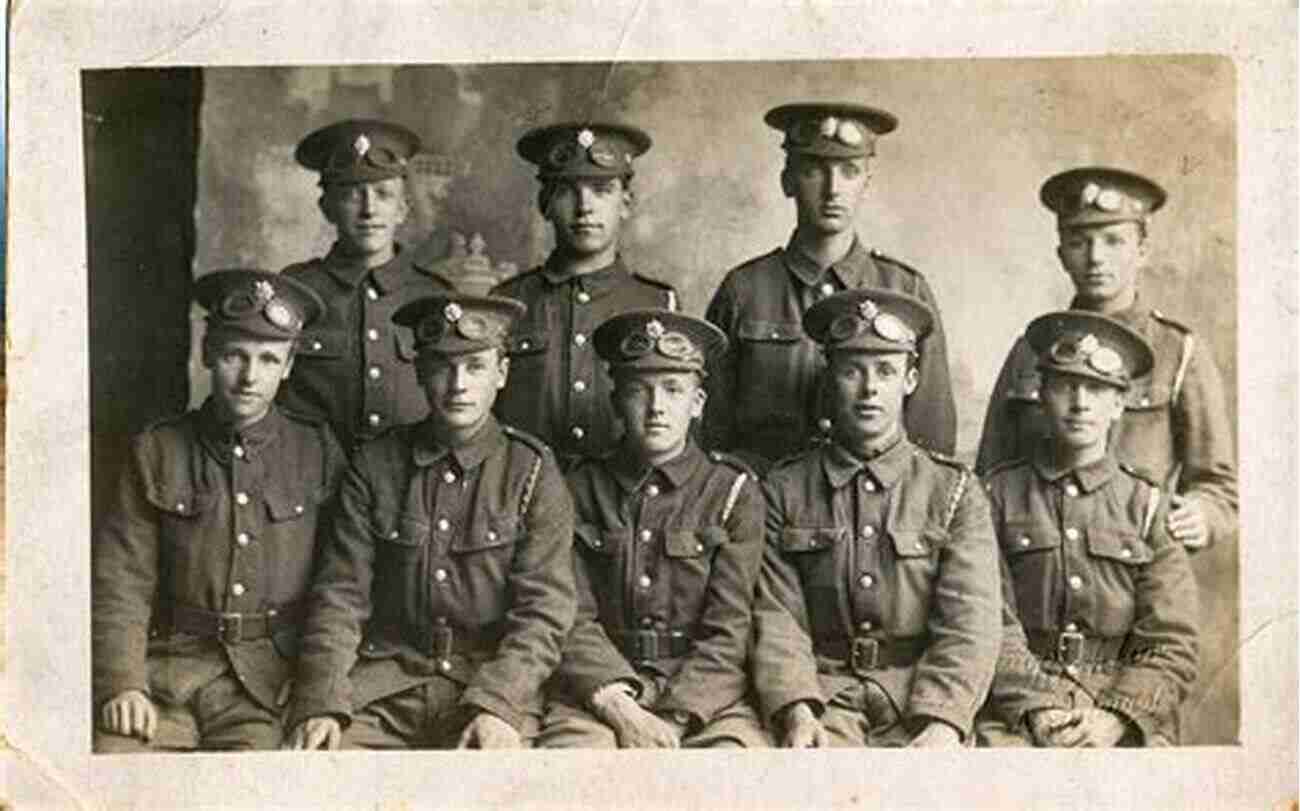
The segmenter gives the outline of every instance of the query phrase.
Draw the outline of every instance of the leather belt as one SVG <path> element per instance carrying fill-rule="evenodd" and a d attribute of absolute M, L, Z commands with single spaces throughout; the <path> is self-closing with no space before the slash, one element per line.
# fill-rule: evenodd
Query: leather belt
<path fill-rule="evenodd" d="M 302 601 L 269 609 L 263 613 L 218 612 L 174 602 L 160 601 L 157 607 L 158 619 L 154 626 L 158 633 L 178 632 L 194 634 L 203 637 L 214 638 L 226 644 L 236 644 L 242 641 L 265 638 L 282 629 L 300 627 L 305 615 L 305 605 Z"/>
<path fill-rule="evenodd" d="M 610 631 L 609 636 L 622 653 L 631 661 L 652 661 L 683 656 L 690 652 L 694 646 L 694 640 L 685 631 L 677 630 L 663 631 L 646 629 L 641 630 Z"/>
<path fill-rule="evenodd" d="M 417 629 L 407 629 L 405 633 L 394 633 L 397 638 L 405 638 L 432 658 L 445 660 L 453 655 L 477 652 L 494 652 L 504 635 L 501 624 L 468 628 L 458 627 L 451 625 L 445 617 L 437 617 L 431 626 Z"/>
<path fill-rule="evenodd" d="M 1115 661 L 1119 658 L 1127 638 L 1126 636 L 1103 637 L 1099 636 L 1089 636 L 1079 632 L 1067 630 L 1061 631 L 1026 630 L 1028 645 L 1032 653 L 1042 659 L 1048 659 L 1068 665 L 1087 663 L 1098 663 Z"/>
<path fill-rule="evenodd" d="M 909 667 L 922 657 L 930 640 L 924 636 L 904 638 L 884 639 L 861 635 L 852 637 L 838 637 L 818 639 L 814 643 L 814 653 L 825 658 L 844 660 L 847 667 L 856 675 L 863 676 L 873 671 L 890 667 Z"/>

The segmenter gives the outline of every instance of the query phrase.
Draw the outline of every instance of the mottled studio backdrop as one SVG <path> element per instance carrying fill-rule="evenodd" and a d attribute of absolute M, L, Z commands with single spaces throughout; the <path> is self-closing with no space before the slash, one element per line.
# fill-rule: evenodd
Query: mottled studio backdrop
<path fill-rule="evenodd" d="M 413 169 L 411 215 L 403 240 L 425 252 L 445 252 L 453 234 L 482 234 L 502 272 L 527 268 L 544 257 L 552 242 L 537 211 L 534 172 L 514 151 L 514 140 L 530 126 L 560 120 L 612 116 L 649 130 L 655 146 L 637 162 L 635 217 L 625 232 L 625 252 L 633 266 L 678 286 L 685 311 L 700 315 L 725 271 L 787 241 L 795 211 L 779 190 L 780 136 L 760 120 L 769 107 L 792 100 L 845 99 L 883 107 L 900 117 L 899 129 L 878 141 L 873 183 L 858 226 L 865 242 L 924 271 L 936 294 L 947 325 L 959 418 L 959 452 L 972 458 L 992 382 L 1014 337 L 1032 316 L 1067 304 L 1072 290 L 1056 259 L 1054 219 L 1037 201 L 1038 186 L 1052 173 L 1081 164 L 1112 164 L 1148 174 L 1167 188 L 1170 202 L 1153 220 L 1151 264 L 1141 288 L 1163 311 L 1194 326 L 1232 384 L 1236 379 L 1236 195 L 1235 78 L 1229 60 L 1204 57 L 1090 59 L 464 65 L 201 69 L 192 99 L 197 130 L 192 270 L 196 273 L 237 264 L 277 268 L 327 251 L 333 232 L 318 211 L 316 175 L 295 166 L 292 149 L 306 132 L 343 117 L 382 117 L 412 127 L 426 144 Z M 1193 701 L 1189 730 L 1194 741 L 1228 741 L 1236 736 L 1236 548 L 1229 544 L 1197 557 L 1207 638 L 1204 685 Z M 207 391 L 204 376 L 191 374 L 189 397 L 195 403 Z M 176 227 L 188 246 L 188 217 Z M 92 310 L 96 273 L 92 239 Z"/>

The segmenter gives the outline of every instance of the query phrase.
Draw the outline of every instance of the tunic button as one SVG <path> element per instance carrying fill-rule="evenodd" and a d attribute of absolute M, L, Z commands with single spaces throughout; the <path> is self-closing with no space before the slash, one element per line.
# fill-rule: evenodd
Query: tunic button
<path fill-rule="evenodd" d="M 175 509 L 179 512 L 184 513 L 186 510 L 186 504 L 183 502 L 177 502 Z"/>
<path fill-rule="evenodd" d="M 323 344 L 318 340 L 314 340 L 311 345 L 314 351 L 319 351 L 323 348 Z"/>
<path fill-rule="evenodd" d="M 698 554 L 699 553 L 703 552 L 704 548 L 703 544 L 699 543 L 698 542 L 695 546 L 695 550 Z"/>
<path fill-rule="evenodd" d="M 574 438 L 580 440 L 585 436 L 585 430 L 580 426 L 575 426 L 571 429 L 571 433 Z"/>
<path fill-rule="evenodd" d="M 862 535 L 867 538 L 874 537 L 875 531 L 873 527 L 869 525 L 863 527 L 862 531 Z"/>
<path fill-rule="evenodd" d="M 305 509 L 304 505 L 298 504 L 300 505 L 295 505 L 294 510 L 295 514 L 299 515 L 303 514 Z"/>
<path fill-rule="evenodd" d="M 652 579 L 647 575 L 641 575 L 638 579 L 638 585 L 642 588 L 649 588 L 652 583 Z"/>
<path fill-rule="evenodd" d="M 1069 579 L 1069 585 L 1071 589 L 1077 591 L 1081 589 L 1083 585 L 1083 581 L 1081 577 L 1077 575 L 1072 575 Z"/>
<path fill-rule="evenodd" d="M 651 540 L 653 536 L 652 530 L 647 529 L 643 529 L 639 534 L 640 539 L 645 542 L 647 542 Z"/>
<path fill-rule="evenodd" d="M 445 532 L 449 530 L 450 526 L 448 519 L 444 518 L 440 518 L 437 522 L 437 528 L 441 531 Z"/>
<path fill-rule="evenodd" d="M 870 632 L 873 628 L 872 622 L 868 621 L 863 621 L 859 623 L 859 632 L 863 633 Z"/>
<path fill-rule="evenodd" d="M 368 286 L 366 289 L 366 294 L 369 299 L 373 301 L 378 299 L 379 295 L 376 289 Z"/>
<path fill-rule="evenodd" d="M 1030 546 L 1031 542 L 1031 538 L 1027 536 L 1021 536 L 1018 541 L 1019 546 L 1024 547 Z"/>
<path fill-rule="evenodd" d="M 1080 536 L 1079 530 L 1074 527 L 1070 527 L 1065 530 L 1065 534 L 1066 538 L 1072 541 L 1077 540 Z"/>
<path fill-rule="evenodd" d="M 876 489 L 874 482 L 869 479 L 863 479 L 863 487 L 866 491 L 870 492 L 874 492 Z"/>
<path fill-rule="evenodd" d="M 642 627 L 653 627 L 653 619 L 650 617 L 644 617 L 641 621 Z"/>
<path fill-rule="evenodd" d="M 646 494 L 651 497 L 657 496 L 660 491 L 658 486 L 654 484 L 650 484 L 646 489 Z"/>
<path fill-rule="evenodd" d="M 389 535 L 389 539 L 395 539 L 399 538 L 399 531 L 395 530 L 392 530 Z"/>
<path fill-rule="evenodd" d="M 576 333 L 573 338 L 575 345 L 580 346 L 584 346 L 587 340 L 586 336 L 582 333 Z"/>
<path fill-rule="evenodd" d="M 773 339 L 777 339 L 781 336 L 780 335 L 779 331 L 773 330 L 770 334 L 770 338 Z"/>
<path fill-rule="evenodd" d="M 242 596 L 245 592 L 245 588 L 243 584 L 237 582 L 232 585 L 231 590 L 232 594 L 237 597 Z"/>
<path fill-rule="evenodd" d="M 248 534 L 244 532 L 242 532 L 237 535 L 236 542 L 238 546 L 242 547 L 246 547 L 250 541 L 250 538 Z"/>
<path fill-rule="evenodd" d="M 381 421 L 381 416 L 377 413 L 372 412 L 368 415 L 367 419 L 370 425 L 374 426 L 378 426 Z"/>
<path fill-rule="evenodd" d="M 1034 400 L 1038 400 L 1040 397 L 1040 393 L 1038 389 L 1034 389 L 1029 392 L 1029 399 Z"/>
<path fill-rule="evenodd" d="M 1071 497 L 1075 497 L 1079 495 L 1079 488 L 1073 484 L 1069 484 L 1065 489 L 1066 494 Z"/>
<path fill-rule="evenodd" d="M 1133 553 L 1131 549 L 1127 547 L 1121 549 L 1120 553 L 1121 557 L 1126 559 L 1131 558 Z"/>
<path fill-rule="evenodd" d="M 373 342 L 379 340 L 379 334 L 378 330 L 374 328 L 367 329 L 367 339 Z"/>
<path fill-rule="evenodd" d="M 434 573 L 434 577 L 436 581 L 441 582 L 445 581 L 447 578 L 447 573 L 445 569 L 439 568 Z"/>
<path fill-rule="evenodd" d="M 584 381 L 578 380 L 573 383 L 573 388 L 575 391 L 580 393 L 586 391 L 586 385 Z"/>
<path fill-rule="evenodd" d="M 874 581 L 873 577 L 868 574 L 863 574 L 859 580 L 859 585 L 863 588 L 869 588 L 873 585 Z"/>
<path fill-rule="evenodd" d="M 376 366 L 371 366 L 368 371 L 368 376 L 372 379 L 379 379 L 381 375 L 381 371 L 380 367 Z"/>
<path fill-rule="evenodd" d="M 1074 664 L 1068 664 L 1065 668 L 1066 673 L 1072 676 L 1077 676 L 1079 673 L 1079 667 Z"/>
<path fill-rule="evenodd" d="M 444 472 L 443 477 L 444 482 L 450 484 L 456 482 L 456 476 L 453 471 L 448 470 Z"/>
<path fill-rule="evenodd" d="M 828 296 L 834 293 L 834 287 L 829 283 L 823 283 L 820 288 L 821 293 L 826 296 Z"/>
<path fill-rule="evenodd" d="M 498 533 L 494 530 L 490 530 L 485 534 L 489 541 L 495 541 L 498 537 Z"/>
<path fill-rule="evenodd" d="M 820 431 L 824 433 L 830 431 L 832 427 L 832 423 L 830 419 L 824 417 L 819 419 L 817 424 Z"/>
<path fill-rule="evenodd" d="M 1144 397 L 1140 399 L 1140 404 L 1145 407 L 1150 405 L 1151 402 L 1149 397 Z"/>
<path fill-rule="evenodd" d="M 1078 630 L 1077 624 L 1072 622 L 1065 625 L 1065 631 L 1069 633 L 1076 633 Z"/>
<path fill-rule="evenodd" d="M 442 659 L 438 661 L 438 666 L 441 671 L 446 672 L 450 671 L 452 666 L 450 661 L 446 659 Z"/>
<path fill-rule="evenodd" d="M 576 294 L 576 298 L 578 302 L 584 304 L 590 302 L 590 295 L 585 291 L 580 291 Z"/>
<path fill-rule="evenodd" d="M 245 450 L 241 445 L 236 445 L 233 449 L 233 455 L 237 458 L 243 459 L 245 455 Z"/>
<path fill-rule="evenodd" d="M 246 493 L 241 491 L 235 495 L 235 502 L 241 506 L 246 506 L 249 502 L 249 498 Z"/>

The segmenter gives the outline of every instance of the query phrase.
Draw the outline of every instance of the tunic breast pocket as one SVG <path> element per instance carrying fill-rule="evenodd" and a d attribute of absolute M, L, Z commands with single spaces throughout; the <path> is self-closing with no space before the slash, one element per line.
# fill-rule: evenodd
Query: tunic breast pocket
<path fill-rule="evenodd" d="M 1092 625 L 1098 633 L 1111 636 L 1126 634 L 1131 628 L 1135 617 L 1140 568 L 1152 562 L 1154 553 L 1132 528 L 1100 526 L 1087 529 L 1088 556 L 1095 570 L 1086 576 L 1093 580 L 1092 587 L 1094 592 Z"/>
<path fill-rule="evenodd" d="M 1154 383 L 1150 377 L 1134 382 L 1125 396 L 1125 409 L 1115 444 L 1117 456 L 1145 469 L 1149 474 L 1157 478 L 1164 478 L 1174 461 L 1173 433 L 1170 422 L 1172 391 L 1168 383 Z"/>
<path fill-rule="evenodd" d="M 1055 626 L 1054 614 L 1060 574 L 1060 557 L 1058 553 L 1061 542 L 1060 532 L 1054 527 L 1030 520 L 1011 519 L 1004 522 L 1000 540 L 1002 553 L 1007 563 L 1020 617 L 1026 628 L 1042 628 Z"/>
<path fill-rule="evenodd" d="M 347 344 L 347 334 L 345 330 L 337 329 L 319 329 L 306 331 L 301 334 L 297 342 L 295 355 L 298 361 L 305 360 L 309 362 L 318 360 L 327 361 L 340 359 L 346 354 Z"/>
<path fill-rule="evenodd" d="M 428 544 L 431 533 L 431 526 L 422 517 L 404 513 L 396 515 L 382 517 L 376 521 L 377 557 L 377 565 L 411 566 L 419 561 Z"/>
<path fill-rule="evenodd" d="M 694 620 L 702 608 L 716 552 L 729 539 L 726 530 L 719 526 L 691 529 L 677 529 L 664 531 L 664 554 L 672 590 L 673 613 L 678 616 L 677 622 L 690 622 Z"/>
<path fill-rule="evenodd" d="M 154 489 L 146 494 L 147 501 L 159 511 L 160 533 L 162 539 L 180 546 L 188 545 L 204 532 L 212 529 L 210 520 L 205 520 L 215 503 L 216 497 L 212 492 L 183 487 Z"/>
<path fill-rule="evenodd" d="M 814 633 L 840 627 L 839 605 L 843 576 L 842 570 L 847 564 L 843 559 L 848 529 L 833 527 L 787 527 L 782 530 L 779 540 L 779 547 L 784 559 L 797 569 L 810 622 Z"/>
<path fill-rule="evenodd" d="M 501 413 L 506 420 L 526 428 L 537 427 L 539 411 L 545 407 L 543 394 L 548 383 L 547 364 L 549 341 L 546 333 L 541 326 L 531 326 L 512 335 L 509 344 L 510 371 L 508 388 L 519 395 L 498 398 L 498 406 L 505 409 Z"/>
<path fill-rule="evenodd" d="M 415 359 L 417 352 L 414 336 L 411 331 L 402 329 L 394 333 L 394 352 L 399 362 L 406 363 L 412 363 Z"/>
<path fill-rule="evenodd" d="M 464 532 L 455 533 L 448 547 L 449 554 L 455 559 L 459 567 L 474 579 L 486 578 L 489 583 L 500 584 L 506 582 L 521 529 L 517 517 L 512 515 L 479 514 Z"/>

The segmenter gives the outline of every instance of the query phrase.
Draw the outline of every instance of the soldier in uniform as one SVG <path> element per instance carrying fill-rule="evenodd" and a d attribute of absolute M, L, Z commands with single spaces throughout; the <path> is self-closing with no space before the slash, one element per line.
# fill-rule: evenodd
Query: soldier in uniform
<path fill-rule="evenodd" d="M 341 486 L 338 511 L 314 585 L 299 665 L 297 696 L 290 718 L 291 748 L 506 748 L 526 745 L 537 735 L 542 711 L 540 688 L 559 661 L 562 643 L 573 622 L 575 599 L 570 553 L 573 531 L 572 503 L 551 451 L 536 438 L 497 423 L 490 410 L 509 368 L 503 349 L 511 324 L 525 309 L 519 302 L 500 298 L 450 294 L 415 300 L 395 313 L 395 322 L 413 331 L 418 349 L 416 370 L 430 409 L 424 421 L 394 428 L 357 452 Z"/>
<path fill-rule="evenodd" d="M 663 310 L 636 310 L 605 321 L 593 335 L 597 354 L 610 365 L 614 410 L 627 428 L 621 446 L 605 457 L 584 462 L 568 475 L 576 512 L 575 566 L 578 590 L 578 615 L 566 646 L 539 745 L 545 747 L 661 747 L 750 746 L 767 744 L 758 716 L 745 697 L 752 594 L 762 555 L 763 500 L 751 472 L 732 457 L 702 451 L 689 434 L 704 405 L 703 377 L 707 357 L 725 347 L 725 337 L 708 322 Z"/>
<path fill-rule="evenodd" d="M 395 425 L 417 421 L 425 414 L 426 402 L 410 366 L 416 352 L 409 335 L 395 328 L 390 317 L 406 302 L 452 288 L 451 284 L 428 267 L 414 263 L 394 237 L 408 214 L 406 176 L 409 160 L 421 148 L 418 136 L 403 127 L 382 121 L 344 120 L 312 132 L 299 143 L 294 156 L 305 167 L 320 172 L 320 210 L 337 229 L 337 239 L 327 255 L 287 267 L 282 272 L 314 289 L 326 304 L 325 316 L 301 336 L 294 371 L 280 394 L 280 402 L 296 411 L 326 417 L 348 451 Z"/>
<path fill-rule="evenodd" d="M 973 720 L 990 684 L 999 646 L 999 576 L 997 550 L 987 500 L 972 473 L 952 459 L 912 444 L 901 424 L 905 399 L 915 395 L 919 380 L 916 352 L 933 320 L 928 306 L 908 295 L 881 289 L 859 289 L 836 294 L 809 309 L 802 324 L 807 335 L 825 347 L 834 408 L 833 441 L 775 465 L 764 482 L 767 504 L 765 557 L 754 609 L 754 679 L 765 721 L 782 746 L 955 746 L 970 742 Z"/>
<path fill-rule="evenodd" d="M 1128 386 L 1124 414 L 1111 438 L 1117 458 L 1128 462 L 1170 490 L 1172 500 L 1166 527 L 1175 538 L 1193 550 L 1235 533 L 1237 492 L 1232 429 L 1227 416 L 1226 391 L 1211 353 L 1186 326 L 1158 311 L 1138 293 L 1138 274 L 1147 257 L 1147 219 L 1164 204 L 1167 193 L 1151 180 L 1125 170 L 1089 167 L 1059 173 L 1045 182 L 1039 194 L 1044 205 L 1058 215 L 1058 257 L 1077 290 L 1070 308 L 1098 312 L 1117 320 L 1142 336 L 1155 352 L 1153 369 Z M 1029 456 L 1048 427 L 1041 399 L 1042 383 L 1034 350 L 1021 338 L 1016 342 L 999 375 L 987 410 L 976 467 L 985 474 L 999 462 Z"/>
<path fill-rule="evenodd" d="M 599 370 L 591 340 L 594 328 L 613 315 L 636 308 L 677 308 L 674 288 L 628 269 L 619 253 L 621 229 L 634 210 L 633 160 L 648 150 L 652 141 L 645 132 L 630 126 L 603 123 L 565 124 L 531 129 L 516 144 L 520 156 L 537 165 L 542 187 L 537 201 L 543 216 L 553 226 L 556 246 L 544 264 L 499 285 L 493 292 L 525 302 L 529 312 L 512 337 L 510 383 L 498 400 L 496 413 L 504 422 L 530 430 L 552 446 L 566 470 L 582 457 L 608 451 L 619 436 L 610 405 L 610 383 Z"/>
<path fill-rule="evenodd" d="M 208 312 L 202 355 L 212 379 L 212 394 L 200 408 L 153 425 L 136 437 L 115 505 L 93 547 L 93 689 L 97 718 L 94 746 L 96 752 L 121 753 L 150 750 L 271 749 L 281 744 L 281 717 L 316 550 L 317 526 L 345 465 L 345 457 L 325 421 L 301 417 L 275 406 L 273 397 L 293 364 L 293 341 L 324 309 L 312 290 L 271 272 L 233 270 L 208 273 L 196 283 L 195 298 Z"/>
<path fill-rule="evenodd" d="M 1007 617 L 1000 660 L 988 705 L 977 726 L 980 742 L 989 745 L 1071 746 L 1158 745 L 1178 742 L 1176 713 L 1197 675 L 1197 591 L 1186 553 L 1162 521 L 1167 505 L 1159 486 L 1107 451 L 1107 432 L 1124 414 L 1124 391 L 1149 371 L 1154 359 L 1148 342 L 1125 326 L 1093 312 L 1071 311 L 1044 315 L 1030 324 L 1024 338 L 1039 359 L 1042 405 L 1049 431 L 1029 457 L 997 465 L 986 480 L 1005 564 Z"/>
<path fill-rule="evenodd" d="M 907 401 L 903 422 L 910 439 L 923 447 L 951 454 L 956 441 L 956 415 L 948 369 L 946 342 L 935 299 L 924 277 L 916 270 L 864 244 L 855 231 L 854 219 L 865 197 L 876 138 L 895 129 L 898 120 L 887 112 L 855 104 L 788 104 L 768 111 L 765 123 L 783 133 L 786 159 L 781 175 L 782 191 L 795 202 L 798 223 L 788 245 L 746 262 L 728 273 L 708 308 L 706 317 L 729 336 L 729 351 L 717 373 L 711 376 L 710 399 L 704 422 L 704 437 L 709 446 L 739 453 L 760 467 L 804 448 L 830 432 L 828 392 L 818 384 L 825 364 L 814 342 L 801 329 L 801 318 L 812 305 L 841 290 L 870 287 L 898 290 L 924 301 L 933 313 L 933 327 L 920 346 L 917 393 Z"/>

